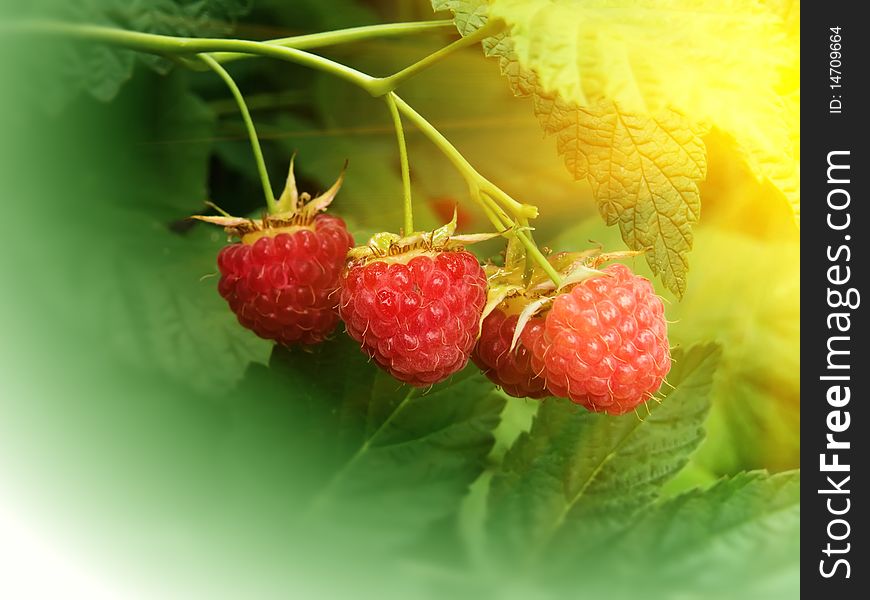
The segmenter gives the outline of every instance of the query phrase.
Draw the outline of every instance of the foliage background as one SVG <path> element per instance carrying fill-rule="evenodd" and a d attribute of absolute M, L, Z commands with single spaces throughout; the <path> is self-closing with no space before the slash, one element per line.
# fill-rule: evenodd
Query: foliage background
<path fill-rule="evenodd" d="M 223 85 L 211 74 L 186 72 L 125 53 L 73 55 L 51 39 L 1 35 L 0 159 L 7 244 L 0 256 L 4 308 L 0 313 L 0 507 L 56 547 L 58 553 L 122 597 L 367 597 L 469 595 L 484 597 L 632 596 L 640 588 L 651 597 L 796 597 L 799 588 L 797 568 L 799 459 L 799 235 L 785 197 L 755 179 L 716 129 L 707 135 L 708 165 L 687 290 L 679 302 L 665 289 L 673 342 L 699 365 L 682 413 L 677 397 L 653 412 L 639 462 L 677 437 L 654 428 L 668 407 L 689 429 L 705 418 L 706 435 L 684 465 L 676 455 L 658 501 L 632 519 L 636 490 L 618 479 L 637 462 L 607 441 L 614 427 L 557 403 L 545 403 L 531 437 L 517 437 L 531 425 L 537 402 L 504 398 L 469 368 L 449 388 L 414 397 L 380 374 L 341 336 L 317 353 L 277 351 L 241 329 L 214 290 L 214 257 L 225 236 L 183 220 L 210 199 L 236 215 L 259 210 L 261 194 L 241 121 Z M 301 189 L 323 190 L 349 158 L 347 183 L 336 204 L 360 243 L 372 232 L 400 226 L 400 182 L 394 135 L 384 106 L 342 82 L 289 65 L 259 59 L 235 63 L 230 69 L 250 101 L 274 182 L 280 181 L 291 151 L 297 150 Z M 514 98 L 495 64 L 474 47 L 431 69 L 403 87 L 403 97 L 449 137 L 479 170 L 513 195 L 541 207 L 536 236 L 554 250 L 586 248 L 592 241 L 623 249 L 619 232 L 601 221 L 588 182 L 574 182 L 536 120 L 529 100 Z M 433 18 L 429 3 L 395 0 L 208 2 L 215 15 L 198 13 L 203 3 L 176 3 L 190 10 L 176 23 L 225 35 L 236 18 L 235 36 L 262 39 L 370 23 Z M 624 468 L 598 478 L 604 501 L 588 501 L 591 515 L 546 548 L 546 560 L 517 568 L 535 537 L 536 504 L 558 497 L 531 467 L 557 473 L 568 490 L 578 468 L 575 457 L 617 454 Z M 409 130 L 414 190 L 421 225 L 435 226 L 460 202 L 465 231 L 485 230 L 485 221 L 466 201 L 463 181 L 426 140 Z M 386 75 L 453 39 L 435 33 L 417 38 L 367 42 L 325 52 L 368 72 Z M 10 23 L 26 10 L 88 21 L 102 4 L 37 2 L 27 7 L 3 3 L 0 23 Z M 103 3 L 131 18 L 172 2 Z M 383 425 L 402 401 L 411 409 Z M 482 258 L 499 252 L 494 244 L 480 248 Z M 492 504 L 498 492 L 513 503 Z M 780 475 L 743 474 L 761 468 Z M 639 259 L 632 268 L 650 274 Z"/>

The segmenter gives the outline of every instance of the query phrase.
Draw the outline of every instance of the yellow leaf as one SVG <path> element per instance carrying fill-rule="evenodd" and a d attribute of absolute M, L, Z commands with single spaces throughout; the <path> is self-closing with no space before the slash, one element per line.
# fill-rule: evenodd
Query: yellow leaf
<path fill-rule="evenodd" d="M 692 243 L 691 227 L 699 218 L 698 182 L 706 176 L 705 151 L 700 136 L 712 124 L 729 135 L 757 178 L 770 180 L 790 203 L 798 223 L 800 214 L 799 49 L 800 4 L 791 0 L 750 1 L 674 0 L 432 0 L 436 9 L 453 10 L 459 31 L 465 35 L 493 16 L 508 22 L 508 30 L 483 42 L 486 55 L 496 57 L 515 95 L 533 98 L 535 111 L 545 131 L 554 135 L 568 168 L 576 178 L 588 177 L 602 212 L 610 224 L 619 223 L 625 242 L 634 249 L 652 248 L 647 260 L 671 290 L 680 297 L 685 290 L 687 255 Z"/>
<path fill-rule="evenodd" d="M 601 212 L 609 225 L 618 224 L 623 238 L 629 247 L 636 250 L 651 249 L 646 257 L 654 273 L 661 275 L 663 283 L 679 297 L 685 292 L 688 267 L 687 255 L 693 244 L 692 228 L 700 218 L 700 200 L 697 182 L 706 177 L 705 148 L 697 129 L 675 111 L 662 111 L 650 117 L 623 112 L 614 104 L 604 104 L 593 108 L 550 111 L 548 125 L 555 133 L 560 151 L 564 154 L 569 168 L 578 177 L 588 176 Z"/>
<path fill-rule="evenodd" d="M 639 114 L 653 114 L 662 109 L 675 109 L 696 122 L 711 123 L 731 135 L 757 176 L 769 179 L 786 196 L 799 220 L 799 4 L 780 0 L 767 3 L 747 0 L 493 0 L 487 4 L 490 18 L 501 18 L 509 24 L 510 50 L 522 69 L 534 72 L 537 84 L 546 95 L 557 95 L 565 102 L 591 107 L 603 100 L 617 102 L 624 111 Z M 526 77 L 513 68 L 515 78 Z"/>
<path fill-rule="evenodd" d="M 685 292 L 688 267 L 688 254 L 692 246 L 692 228 L 700 218 L 700 199 L 697 183 L 706 178 L 706 152 L 702 138 L 706 128 L 694 123 L 672 109 L 661 109 L 650 115 L 633 113 L 612 102 L 601 102 L 585 108 L 543 90 L 535 73 L 522 68 L 515 59 L 512 38 L 504 34 L 486 40 L 486 54 L 499 57 L 501 69 L 516 95 L 533 97 L 536 116 L 546 132 L 556 136 L 558 149 L 569 171 L 578 179 L 588 178 L 600 210 L 609 225 L 619 224 L 623 239 L 634 250 L 650 250 L 646 257 L 654 273 L 660 274 L 665 285 L 680 298 Z"/>
<path fill-rule="evenodd" d="M 471 33 L 483 25 L 487 21 L 488 7 L 486 0 L 432 0 L 433 11 L 451 11 L 454 15 L 454 21 L 460 33 L 464 36 Z"/>

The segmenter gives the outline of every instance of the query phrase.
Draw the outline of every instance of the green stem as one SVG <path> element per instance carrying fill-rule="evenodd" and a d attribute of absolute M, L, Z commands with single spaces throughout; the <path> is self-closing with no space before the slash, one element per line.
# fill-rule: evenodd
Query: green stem
<path fill-rule="evenodd" d="M 496 230 L 500 232 L 506 231 L 508 228 L 503 225 L 501 220 L 496 213 L 486 202 L 482 201 L 480 195 L 472 197 L 479 205 L 484 214 Z"/>
<path fill-rule="evenodd" d="M 525 252 L 525 261 L 523 277 L 524 281 L 527 285 L 531 282 L 534 275 L 534 268 L 535 260 L 531 253 Z M 529 226 L 528 220 L 524 219 L 520 221 L 520 226 L 528 228 Z M 535 242 L 533 233 L 529 230 L 528 234 L 530 241 Z M 560 283 L 554 281 L 557 285 Z M 537 246 L 536 242 L 534 246 Z"/>
<path fill-rule="evenodd" d="M 469 194 L 473 201 L 478 205 L 490 222 L 495 230 L 501 232 L 510 229 L 513 225 L 509 218 L 506 221 L 503 216 L 503 211 L 488 198 L 484 197 L 476 183 L 469 183 Z"/>
<path fill-rule="evenodd" d="M 267 206 L 270 213 L 277 213 L 277 204 L 272 190 L 259 141 L 255 127 L 242 93 L 228 72 L 213 58 L 205 53 L 198 57 L 221 78 L 229 88 L 237 103 L 247 130 L 262 185 Z"/>
<path fill-rule="evenodd" d="M 369 91 L 373 90 L 377 79 L 345 65 L 301 50 L 247 40 L 177 37 L 145 33 L 110 27 L 53 22 L 32 22 L 24 26 L 23 30 L 39 33 L 59 34 L 82 40 L 112 44 L 139 51 L 168 56 L 196 55 L 205 53 L 228 52 L 265 56 L 294 63 L 331 74 Z"/>
<path fill-rule="evenodd" d="M 561 277 L 540 250 L 527 232 L 518 232 L 517 236 L 526 249 L 528 254 L 544 271 L 557 287 L 561 287 L 562 281 Z"/>
<path fill-rule="evenodd" d="M 457 149 L 436 129 L 424 118 L 400 98 L 394 94 L 398 108 L 423 133 L 435 144 L 464 176 L 472 189 L 472 195 L 482 206 L 486 206 L 486 198 L 491 195 L 504 207 L 506 211 L 513 214 L 514 219 L 521 222 L 537 216 L 537 209 L 529 205 L 521 204 L 477 172 Z M 540 266 L 557 286 L 561 284 L 561 278 L 525 231 L 517 231 L 515 234 L 530 255 Z M 506 223 L 488 206 L 484 213 L 499 230 L 503 230 L 509 226 L 514 226 L 514 222 Z"/>
<path fill-rule="evenodd" d="M 561 284 L 561 277 L 536 245 L 530 232 L 519 230 L 514 231 L 514 237 L 526 249 L 526 256 L 528 260 L 532 260 L 538 264 L 558 288 Z M 484 191 L 477 194 L 481 196 L 485 204 L 487 200 L 495 204 Z M 529 222 L 525 219 L 521 218 L 517 220 L 520 227 L 527 226 Z M 509 218 L 504 215 L 499 218 L 501 222 Z M 500 207 L 495 205 L 494 211 L 501 212 Z M 512 224 L 516 228 L 517 224 Z"/>
<path fill-rule="evenodd" d="M 394 125 L 398 144 L 400 160 L 403 189 L 404 235 L 409 235 L 414 231 L 412 198 L 411 191 L 410 172 L 406 142 L 401 117 L 395 102 L 395 95 L 390 91 L 385 97 Z"/>
<path fill-rule="evenodd" d="M 448 30 L 456 31 L 452 20 L 433 20 L 431 21 L 384 24 L 356 27 L 313 34 L 309 34 L 269 40 L 262 43 L 278 46 L 306 50 L 357 42 L 377 38 L 386 38 Z M 220 52 L 213 54 L 213 58 L 222 63 L 250 57 L 250 54 L 233 52 Z"/>
<path fill-rule="evenodd" d="M 481 206 L 485 207 L 495 215 L 497 222 L 501 224 L 501 230 L 505 230 L 517 227 L 519 221 L 516 221 L 509 215 L 505 211 L 502 207 L 487 194 L 479 189 L 475 192 L 480 198 Z"/>
<path fill-rule="evenodd" d="M 359 87 L 376 96 L 385 94 L 384 85 L 390 78 L 375 78 L 343 64 L 297 49 L 261 42 L 243 40 L 176 37 L 145 33 L 94 25 L 84 25 L 56 22 L 30 22 L 16 24 L 15 30 L 33 33 L 59 34 L 83 40 L 112 44 L 140 51 L 177 58 L 190 65 L 189 57 L 203 54 L 224 52 L 265 56 L 294 63 L 334 75 Z M 401 98 L 392 93 L 392 99 L 400 113 L 404 114 L 453 163 L 476 193 L 472 196 L 485 207 L 484 211 L 499 230 L 505 229 L 501 217 L 483 200 L 482 195 L 492 196 L 516 220 L 536 218 L 538 213 L 536 207 L 518 202 L 475 170 L 459 151 L 434 127 Z M 516 231 L 517 237 L 543 269 L 558 286 L 560 277 L 524 231 Z M 431 64 L 433 60 L 424 59 L 419 67 L 411 67 L 412 71 L 402 76 L 400 71 L 395 77 L 400 81 Z M 222 68 L 222 76 L 238 98 L 242 96 L 229 76 Z M 274 201 L 267 179 L 261 172 L 268 203 Z M 253 125 L 246 107 L 241 110 L 251 133 Z M 252 143 L 261 163 L 262 157 L 254 133 Z M 218 64 L 212 57 L 211 68 Z M 245 105 L 241 99 L 240 107 Z"/>
<path fill-rule="evenodd" d="M 490 20 L 487 24 L 467 36 L 461 38 L 445 46 L 413 64 L 390 76 L 378 79 L 371 93 L 376 96 L 385 94 L 394 90 L 406 80 L 435 64 L 459 50 L 476 44 L 484 39 L 497 33 L 505 27 L 504 22 L 499 20 Z"/>
<path fill-rule="evenodd" d="M 506 210 L 517 218 L 535 218 L 538 213 L 537 208 L 533 206 L 519 203 L 475 170 L 467 160 L 446 138 L 421 115 L 396 94 L 395 99 L 398 109 L 433 143 L 440 149 L 469 183 L 473 183 L 479 187 L 481 191 L 491 195 L 504 206 Z"/>
<path fill-rule="evenodd" d="M 519 203 L 475 170 L 463 155 L 430 123 L 399 97 L 393 94 L 398 109 L 425 135 L 442 151 L 466 179 L 472 191 L 472 197 L 483 206 L 488 207 L 483 211 L 500 232 L 509 226 L 515 226 L 514 222 L 504 223 L 502 218 L 485 202 L 488 195 L 501 204 L 507 212 L 513 215 L 514 220 L 521 221 L 537 217 L 537 209 L 533 206 Z M 531 256 L 558 287 L 562 279 L 525 231 L 516 231 L 515 234 Z"/>

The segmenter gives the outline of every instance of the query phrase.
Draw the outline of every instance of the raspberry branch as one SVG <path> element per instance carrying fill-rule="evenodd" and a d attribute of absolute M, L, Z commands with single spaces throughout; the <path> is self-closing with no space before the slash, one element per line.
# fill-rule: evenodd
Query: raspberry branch
<path fill-rule="evenodd" d="M 308 50 L 368 40 L 442 31 L 448 31 L 455 32 L 455 25 L 451 19 L 414 22 L 381 24 L 356 27 L 331 31 L 274 39 L 262 42 L 271 45 L 280 46 L 302 50 Z M 219 64 L 241 59 L 250 58 L 252 54 L 233 52 L 216 52 L 211 55 Z"/>
<path fill-rule="evenodd" d="M 378 79 L 372 86 L 370 93 L 375 96 L 385 95 L 394 90 L 407 80 L 459 50 L 477 44 L 484 39 L 500 32 L 506 25 L 502 20 L 492 20 L 474 32 L 451 43 L 432 53 L 415 63 L 390 76 Z"/>
<path fill-rule="evenodd" d="M 244 40 L 174 37 L 93 25 L 80 25 L 52 22 L 19 24 L 18 30 L 71 36 L 75 38 L 122 46 L 135 50 L 173 57 L 189 67 L 191 62 L 187 57 L 210 53 L 223 53 L 265 56 L 297 64 L 328 73 L 356 85 L 376 97 L 392 92 L 389 82 L 396 85 L 461 47 L 479 41 L 476 37 L 469 36 L 450 45 L 391 77 L 377 78 L 332 60 L 299 49 L 277 44 L 288 44 L 287 39 L 270 42 L 259 42 Z M 404 115 L 445 154 L 467 181 L 472 196 L 499 232 L 511 229 L 529 254 L 558 286 L 561 279 L 526 232 L 517 227 L 517 223 L 537 217 L 538 212 L 536 207 L 518 202 L 503 190 L 480 174 L 465 158 L 437 129 L 396 94 L 389 93 L 398 111 Z M 357 39 L 352 34 L 345 36 L 345 41 Z M 231 58 L 225 54 L 219 56 L 224 60 Z M 318 43 L 309 38 L 307 44 Z M 320 41 L 329 39 L 325 33 Z"/>
<path fill-rule="evenodd" d="M 234 39 L 180 37 L 146 33 L 105 26 L 73 24 L 58 22 L 28 22 L 17 25 L 16 30 L 31 33 L 64 35 L 76 39 L 119 46 L 134 50 L 168 57 L 185 58 L 205 53 L 218 53 L 223 52 L 270 57 L 328 73 L 369 91 L 378 79 L 332 60 L 298 49 L 262 42 Z M 185 65 L 190 65 L 190 61 L 185 61 Z"/>

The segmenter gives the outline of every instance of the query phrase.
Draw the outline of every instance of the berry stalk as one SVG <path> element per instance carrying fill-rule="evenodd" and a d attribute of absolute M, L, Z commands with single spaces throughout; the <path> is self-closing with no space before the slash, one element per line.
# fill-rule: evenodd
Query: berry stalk
<path fill-rule="evenodd" d="M 391 92 L 384 96 L 393 121 L 397 138 L 400 160 L 403 189 L 404 234 L 409 235 L 414 232 L 413 211 L 410 177 L 410 172 L 406 142 L 401 117 L 395 102 L 395 94 Z"/>
<path fill-rule="evenodd" d="M 269 213 L 272 214 L 276 213 L 278 208 L 269 179 L 264 159 L 255 126 L 243 96 L 236 83 L 225 69 L 212 57 L 206 54 L 202 54 L 198 57 L 223 80 L 229 88 L 237 103 L 249 137 Z"/>
<path fill-rule="evenodd" d="M 508 211 L 516 217 L 536 218 L 538 214 L 537 208 L 531 205 L 519 203 L 478 172 L 459 151 L 449 141 L 446 137 L 412 107 L 397 95 L 395 95 L 395 101 L 400 111 L 427 137 L 440 149 L 469 183 L 473 183 L 483 191 L 495 196 L 497 200 L 503 204 Z"/>
<path fill-rule="evenodd" d="M 376 78 L 335 61 L 294 48 L 246 40 L 177 37 L 145 33 L 94 25 L 82 25 L 54 22 L 30 22 L 17 24 L 16 31 L 65 35 L 75 38 L 110 44 L 170 57 L 190 66 L 189 57 L 209 53 L 224 52 L 265 56 L 297 64 L 328 73 L 351 83 L 375 96 L 384 95 L 383 81 L 390 78 Z M 397 95 L 391 94 L 399 112 L 403 114 L 441 150 L 467 180 L 470 187 L 480 192 L 471 196 L 485 207 L 484 196 L 492 198 L 513 216 L 512 222 L 496 224 L 497 211 L 488 206 L 483 210 L 500 231 L 516 226 L 516 221 L 535 218 L 538 212 L 536 207 L 518 202 L 503 190 L 477 172 L 459 151 L 430 123 Z M 557 285 L 561 282 L 558 275 L 525 232 L 516 230 L 515 235 L 533 258 Z M 409 71 L 399 79 L 405 79 L 434 61 L 425 59 L 418 68 Z M 450 53 L 436 54 L 438 59 Z"/>
<path fill-rule="evenodd" d="M 441 150 L 460 172 L 469 184 L 472 198 L 480 205 L 497 230 L 501 231 L 517 227 L 515 222 L 537 217 L 537 208 L 531 205 L 519 203 L 477 171 L 440 131 L 397 95 L 393 94 L 399 110 L 407 116 L 423 134 Z M 562 279 L 526 232 L 517 230 L 513 233 L 520 241 L 528 253 L 540 266 L 558 288 Z M 502 207 L 513 216 L 513 220 L 505 215 L 499 216 Z M 492 201 L 501 203 L 493 207 Z"/>

